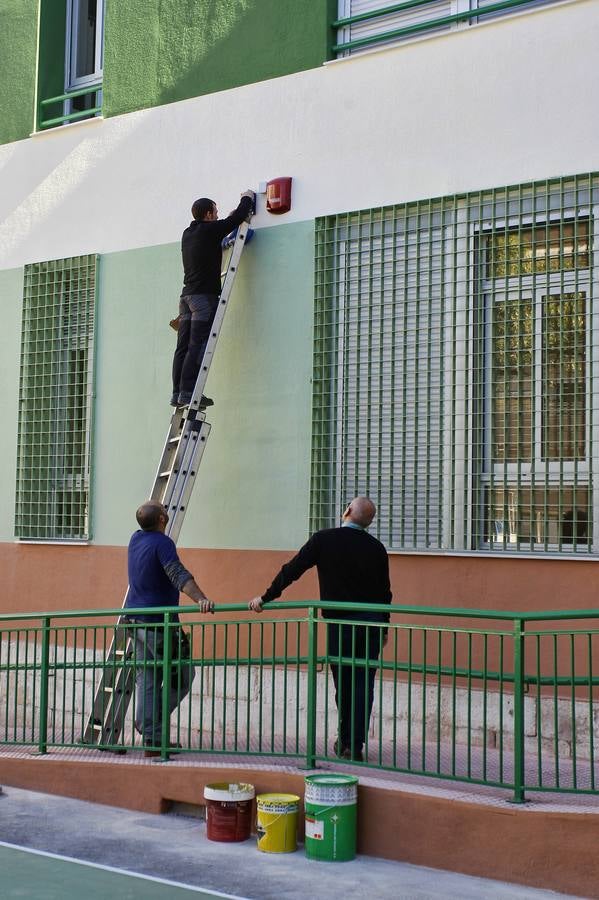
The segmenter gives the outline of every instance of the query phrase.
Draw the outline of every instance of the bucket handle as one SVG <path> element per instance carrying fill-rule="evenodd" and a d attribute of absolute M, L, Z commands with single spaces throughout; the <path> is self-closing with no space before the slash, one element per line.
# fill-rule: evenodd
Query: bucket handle
<path fill-rule="evenodd" d="M 287 812 L 283 813 L 276 814 L 276 818 L 274 818 L 272 822 L 269 823 L 269 825 L 274 825 L 277 820 L 283 816 L 287 815 Z M 256 824 L 258 820 L 258 815 L 256 817 Z M 273 815 L 271 812 L 269 815 Z M 257 812 L 258 813 L 258 809 Z"/>

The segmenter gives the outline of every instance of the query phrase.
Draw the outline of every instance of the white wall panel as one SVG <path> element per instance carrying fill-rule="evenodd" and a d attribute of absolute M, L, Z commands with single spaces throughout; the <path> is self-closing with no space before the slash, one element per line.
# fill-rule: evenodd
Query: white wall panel
<path fill-rule="evenodd" d="M 595 115 L 599 36 L 599 0 L 578 0 L 491 22 L 477 27 L 343 60 L 306 72 L 106 120 L 67 126 L 0 148 L 0 267 L 8 268 L 28 262 L 88 253 L 101 253 L 177 241 L 188 220 L 192 199 L 205 193 L 216 198 L 222 213 L 234 205 L 240 191 L 279 174 L 294 176 L 293 211 L 282 218 L 259 212 L 258 227 L 311 218 L 324 214 L 591 170 L 599 167 L 599 117 Z"/>

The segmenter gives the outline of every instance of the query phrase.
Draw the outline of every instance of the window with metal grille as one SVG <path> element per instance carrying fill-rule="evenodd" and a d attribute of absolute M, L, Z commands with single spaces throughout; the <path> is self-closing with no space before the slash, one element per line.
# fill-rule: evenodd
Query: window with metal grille
<path fill-rule="evenodd" d="M 379 507 L 374 529 L 388 547 L 399 550 L 562 552 L 586 554 L 599 552 L 599 519 L 596 453 L 599 421 L 597 283 L 599 176 L 587 175 L 323 218 L 317 221 L 312 484 L 312 527 L 335 525 L 346 503 L 357 493 L 369 494 Z"/>
<path fill-rule="evenodd" d="M 401 2 L 394 0 L 339 0 L 337 21 L 332 24 L 337 30 L 337 43 L 333 48 L 339 57 L 379 47 L 387 46 L 412 38 L 465 27 L 503 15 L 538 6 L 546 5 L 557 0 L 405 0 Z"/>
<path fill-rule="evenodd" d="M 18 538 L 37 540 L 87 540 L 90 535 L 90 482 L 95 304 L 97 256 L 82 256 L 25 266 L 20 378 L 15 533 Z"/>

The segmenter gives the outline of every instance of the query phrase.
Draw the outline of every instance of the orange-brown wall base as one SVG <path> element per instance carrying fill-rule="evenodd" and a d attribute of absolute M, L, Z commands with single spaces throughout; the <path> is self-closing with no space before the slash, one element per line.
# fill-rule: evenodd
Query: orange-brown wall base
<path fill-rule="evenodd" d="M 599 899 L 599 864 L 596 851 L 599 844 L 599 814 L 577 814 L 454 801 L 427 795 L 361 784 L 358 803 L 358 853 L 590 897 Z M 252 782 L 257 793 L 280 791 L 303 794 L 303 776 L 284 772 L 221 767 L 204 767 L 150 763 L 87 762 L 42 758 L 4 758 L 0 754 L 0 783 L 153 813 L 167 812 L 170 802 L 203 805 L 204 785 L 217 781 Z"/>
<path fill-rule="evenodd" d="M 461 606 L 470 608 L 531 611 L 549 609 L 594 608 L 598 606 L 599 571 L 598 562 L 587 560 L 513 559 L 478 557 L 395 555 L 390 558 L 394 603 L 439 606 Z M 2 543 L 0 547 L 0 569 L 2 576 L 0 613 L 120 607 L 127 585 L 126 548 L 105 546 L 67 546 Z M 267 588 L 280 566 L 290 558 L 295 548 L 286 551 L 181 549 L 181 558 L 204 590 L 216 602 L 239 602 L 261 593 Z M 285 592 L 286 599 L 318 599 L 317 575 L 313 570 Z"/>

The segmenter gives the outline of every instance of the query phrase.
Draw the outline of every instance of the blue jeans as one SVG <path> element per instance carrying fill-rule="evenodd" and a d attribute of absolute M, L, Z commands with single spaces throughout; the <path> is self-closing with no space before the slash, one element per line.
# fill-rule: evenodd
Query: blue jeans
<path fill-rule="evenodd" d="M 192 393 L 200 368 L 215 315 L 218 307 L 219 296 L 211 294 L 181 295 L 179 306 L 179 323 L 177 343 L 173 361 L 172 377 L 173 381 L 173 393 Z"/>
<path fill-rule="evenodd" d="M 160 747 L 162 738 L 162 693 L 164 674 L 164 667 L 160 664 L 163 658 L 164 644 L 164 630 L 162 626 L 148 625 L 144 623 L 137 626 L 135 630 L 136 693 L 135 724 L 138 731 L 143 736 L 144 744 Z M 183 662 L 168 673 L 170 684 L 169 707 L 169 717 L 189 692 L 195 673 L 191 664 Z M 173 660 L 177 659 L 180 629 L 172 629 Z"/>

